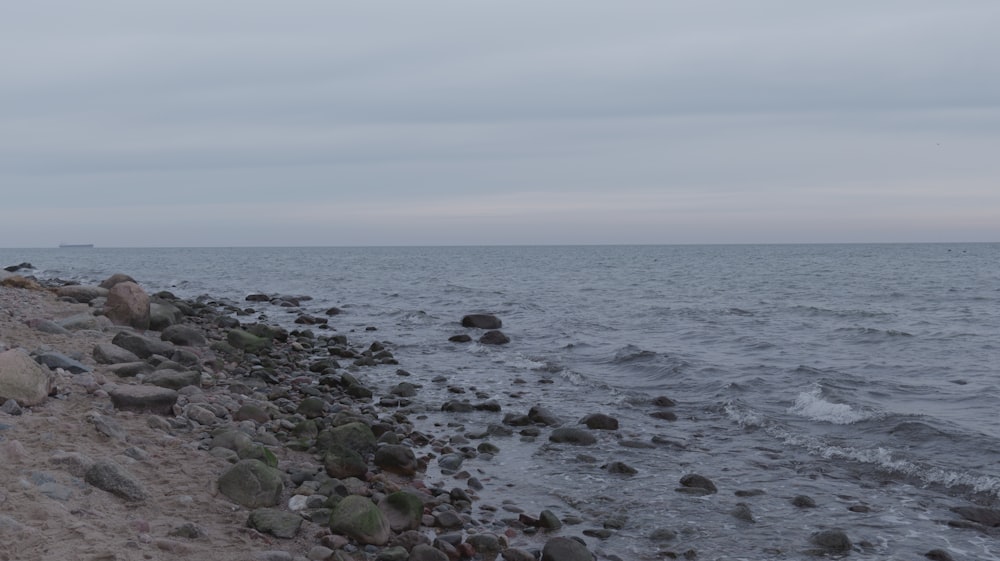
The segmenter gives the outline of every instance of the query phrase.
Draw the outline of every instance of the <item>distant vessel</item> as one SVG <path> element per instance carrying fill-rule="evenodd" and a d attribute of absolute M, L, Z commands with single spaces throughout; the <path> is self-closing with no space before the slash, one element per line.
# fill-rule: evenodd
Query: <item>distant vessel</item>
<path fill-rule="evenodd" d="M 61 248 L 93 248 L 95 244 L 86 244 L 64 243 L 60 243 L 59 246 Z"/>

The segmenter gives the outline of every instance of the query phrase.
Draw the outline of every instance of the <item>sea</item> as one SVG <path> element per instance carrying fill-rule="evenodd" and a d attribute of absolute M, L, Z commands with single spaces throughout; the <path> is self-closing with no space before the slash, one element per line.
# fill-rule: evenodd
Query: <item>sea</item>
<path fill-rule="evenodd" d="M 619 419 L 619 431 L 598 431 L 597 445 L 552 444 L 546 436 L 488 436 L 501 452 L 467 460 L 462 467 L 484 483 L 479 503 L 500 506 L 495 519 L 549 510 L 570 521 L 561 532 L 582 537 L 601 558 L 664 559 L 696 554 L 698 559 L 811 559 L 809 538 L 815 531 L 838 528 L 853 540 L 852 559 L 922 559 L 929 550 L 944 549 L 957 560 L 1000 560 L 998 535 L 949 526 L 957 506 L 1000 507 L 1000 243 L 944 244 L 209 248 L 114 249 L 110 248 L 0 249 L 0 265 L 32 262 L 36 276 L 93 283 L 119 271 L 132 275 L 150 292 L 168 290 L 181 297 L 208 295 L 250 306 L 244 297 L 252 293 L 312 296 L 299 310 L 252 303 L 260 318 L 292 328 L 297 313 L 320 314 L 332 305 L 344 310 L 330 325 L 356 343 L 387 342 L 401 365 L 358 370 L 363 382 L 383 393 L 402 380 L 395 370 L 402 367 L 421 388 L 411 415 L 419 430 L 438 435 L 481 435 L 507 413 L 523 413 L 540 404 L 572 427 L 587 414 L 603 413 Z M 501 346 L 449 342 L 449 336 L 473 331 L 459 325 L 463 314 L 497 314 L 511 343 Z M 460 399 L 499 401 L 503 412 L 442 413 L 444 401 Z M 712 479 L 719 493 L 699 497 L 677 491 L 681 477 L 692 472 Z M 448 486 L 463 486 L 431 464 L 427 477 Z M 611 461 L 634 468 L 634 475 L 609 472 Z M 798 494 L 814 499 L 815 509 L 792 505 Z M 677 403 L 666 410 L 652 402 L 663 395 Z M 673 421 L 650 416 L 664 410 L 677 414 Z"/>

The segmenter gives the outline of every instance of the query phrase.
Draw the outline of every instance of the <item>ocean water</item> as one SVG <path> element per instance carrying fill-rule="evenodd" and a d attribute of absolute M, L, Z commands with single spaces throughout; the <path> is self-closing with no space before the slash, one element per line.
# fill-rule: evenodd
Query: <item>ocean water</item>
<path fill-rule="evenodd" d="M 572 425 L 587 413 L 606 413 L 620 419 L 620 431 L 599 433 L 597 446 L 551 445 L 546 438 L 490 437 L 502 452 L 491 459 L 469 459 L 464 467 L 485 482 L 481 503 L 498 505 L 507 498 L 533 515 L 545 508 L 584 519 L 563 531 L 576 535 L 609 522 L 616 529 L 608 539 L 585 538 L 594 551 L 630 559 L 661 559 L 695 549 L 700 559 L 798 559 L 808 557 L 808 537 L 816 530 L 841 527 L 855 543 L 852 559 L 920 559 L 926 551 L 942 547 L 958 559 L 1000 559 L 1000 541 L 969 529 L 949 528 L 950 507 L 1000 502 L 1000 244 L 893 244 L 889 245 L 588 246 L 557 247 L 74 249 L 0 250 L 0 266 L 29 260 L 42 276 L 96 282 L 117 271 L 133 275 L 150 291 L 166 289 L 186 298 L 204 294 L 240 301 L 251 292 L 309 295 L 301 311 L 316 313 L 336 305 L 345 311 L 330 324 L 357 342 L 388 341 L 413 382 L 421 384 L 418 428 L 434 434 L 475 433 L 502 419 L 502 413 L 441 414 L 440 405 L 451 398 L 496 399 L 506 412 L 522 413 L 539 403 Z M 459 318 L 474 311 L 498 314 L 512 342 L 504 347 L 449 343 L 448 336 L 465 332 Z M 698 498 L 674 491 L 686 473 L 705 474 L 720 488 L 718 494 Z M 359 371 L 368 385 L 385 390 L 399 381 L 392 366 Z M 657 395 L 675 399 L 676 422 L 651 418 Z M 271 321 L 291 325 L 295 312 L 266 305 L 254 307 Z M 601 467 L 611 461 L 621 461 L 638 470 L 633 476 L 613 475 Z M 817 509 L 794 508 L 790 498 L 803 493 L 815 499 Z M 749 506 L 754 523 L 731 516 L 739 502 Z M 676 531 L 676 539 L 656 542 L 649 537 L 658 528 Z M 431 469 L 428 478 L 461 485 Z"/>

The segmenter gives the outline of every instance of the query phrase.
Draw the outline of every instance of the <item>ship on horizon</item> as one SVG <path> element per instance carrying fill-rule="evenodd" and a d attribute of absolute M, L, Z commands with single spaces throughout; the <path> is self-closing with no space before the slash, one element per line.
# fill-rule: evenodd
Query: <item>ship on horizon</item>
<path fill-rule="evenodd" d="M 73 243 L 60 243 L 58 247 L 61 248 L 93 248 L 95 244 Z"/>

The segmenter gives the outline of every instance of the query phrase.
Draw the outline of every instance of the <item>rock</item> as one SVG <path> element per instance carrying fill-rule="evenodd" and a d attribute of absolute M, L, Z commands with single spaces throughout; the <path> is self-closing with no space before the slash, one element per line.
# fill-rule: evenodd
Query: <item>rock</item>
<path fill-rule="evenodd" d="M 677 534 L 675 531 L 668 529 L 664 528 L 660 528 L 655 530 L 650 534 L 649 539 L 653 541 L 662 542 L 671 541 L 677 538 Z"/>
<path fill-rule="evenodd" d="M 112 340 L 113 344 L 129 351 L 144 360 L 149 358 L 154 355 L 169 356 L 173 353 L 174 347 L 171 343 L 146 337 L 126 331 L 121 331 Z"/>
<path fill-rule="evenodd" d="M 449 454 L 444 454 L 438 458 L 438 465 L 443 472 L 447 472 L 454 473 L 460 468 L 465 459 L 462 454 L 453 453 Z"/>
<path fill-rule="evenodd" d="M 449 561 L 449 556 L 443 552 L 427 544 L 419 544 L 413 547 L 407 560 L 408 561 Z"/>
<path fill-rule="evenodd" d="M 372 501 L 365 497 L 357 495 L 349 495 L 341 500 L 334 509 L 330 518 L 330 527 L 333 532 L 345 535 L 363 544 L 369 544 L 378 546 L 385 545 L 391 536 L 391 529 L 387 518 Z"/>
<path fill-rule="evenodd" d="M 810 537 L 809 541 L 820 548 L 823 552 L 837 554 L 850 552 L 852 546 L 852 542 L 844 532 L 840 530 L 824 530 L 815 533 Z"/>
<path fill-rule="evenodd" d="M 461 323 L 463 327 L 469 327 L 490 330 L 500 329 L 503 326 L 501 320 L 495 316 L 490 314 L 471 314 L 463 317 Z"/>
<path fill-rule="evenodd" d="M 124 468 L 109 460 L 97 460 L 86 472 L 84 478 L 87 483 L 107 492 L 111 493 L 128 501 L 143 501 L 149 496 L 139 483 Z"/>
<path fill-rule="evenodd" d="M 353 422 L 322 431 L 317 437 L 316 444 L 318 449 L 325 450 L 334 447 L 340 447 L 353 450 L 361 454 L 366 454 L 375 450 L 376 444 L 376 437 L 369 426 L 361 422 Z"/>
<path fill-rule="evenodd" d="M 150 324 L 150 297 L 136 282 L 126 281 L 114 285 L 109 291 L 104 307 L 104 315 L 117 325 L 126 325 L 141 330 L 148 329 Z"/>
<path fill-rule="evenodd" d="M 232 329 L 227 334 L 227 342 L 235 348 L 245 351 L 255 353 L 268 349 L 271 345 L 271 340 L 253 334 L 243 329 Z"/>
<path fill-rule="evenodd" d="M 92 371 L 92 368 L 61 353 L 55 352 L 46 352 L 35 357 L 36 362 L 46 366 L 53 370 L 57 368 L 61 368 L 73 374 L 78 374 Z"/>
<path fill-rule="evenodd" d="M 598 430 L 618 430 L 619 426 L 618 420 L 605 414 L 598 413 L 588 415 L 579 421 L 580 424 L 585 424 L 589 429 Z"/>
<path fill-rule="evenodd" d="M 33 406 L 42 403 L 52 391 L 54 379 L 53 374 L 48 369 L 34 361 L 28 353 L 21 349 L 13 349 L 0 353 L 0 401 L 12 399 L 22 406 Z"/>
<path fill-rule="evenodd" d="M 23 410 L 15 399 L 7 399 L 0 408 L 0 412 L 13 416 L 18 416 L 23 414 Z"/>
<path fill-rule="evenodd" d="M 38 282 L 31 278 L 27 278 L 21 275 L 4 273 L 4 276 L 0 280 L 0 286 L 22 289 L 33 290 L 42 290 L 43 288 Z"/>
<path fill-rule="evenodd" d="M 676 402 L 668 397 L 664 396 L 658 396 L 652 400 L 652 404 L 659 407 L 672 407 L 676 405 Z"/>
<path fill-rule="evenodd" d="M 367 464 L 362 456 L 355 450 L 345 446 L 335 446 L 327 447 L 323 457 L 324 467 L 328 476 L 338 479 L 344 479 L 350 477 L 354 477 L 363 478 L 368 470 Z"/>
<path fill-rule="evenodd" d="M 139 357 L 130 351 L 116 345 L 109 343 L 99 343 L 93 348 L 92 355 L 98 364 L 117 364 L 141 361 Z"/>
<path fill-rule="evenodd" d="M 474 548 L 476 553 L 485 561 L 492 561 L 496 559 L 500 553 L 503 547 L 498 536 L 488 533 L 479 533 L 468 536 L 466 541 Z"/>
<path fill-rule="evenodd" d="M 185 414 L 187 418 L 204 426 L 213 426 L 219 423 L 220 419 L 214 412 L 203 406 L 196 404 L 189 404 L 186 409 Z"/>
<path fill-rule="evenodd" d="M 154 386 L 142 385 L 119 385 L 108 392 L 115 409 L 138 412 L 148 412 L 163 415 L 172 415 L 174 405 L 178 398 L 177 392 L 171 389 Z"/>
<path fill-rule="evenodd" d="M 737 503 L 734 508 L 729 513 L 734 517 L 745 522 L 752 523 L 756 522 L 752 514 L 750 507 L 745 503 Z"/>
<path fill-rule="evenodd" d="M 594 561 L 595 557 L 586 547 L 583 543 L 574 539 L 566 537 L 554 537 L 547 541 L 542 551 L 541 561 Z"/>
<path fill-rule="evenodd" d="M 61 335 L 66 335 L 70 334 L 70 331 L 64 327 L 53 321 L 44 319 L 35 319 L 27 321 L 28 325 L 39 332 Z"/>
<path fill-rule="evenodd" d="M 710 494 L 717 493 L 717 488 L 713 482 L 706 477 L 696 474 L 689 474 L 682 477 L 680 481 L 682 487 L 675 490 L 677 491 L 692 494 Z"/>
<path fill-rule="evenodd" d="M 374 456 L 374 461 L 375 465 L 385 471 L 402 475 L 414 475 L 419 467 L 414 453 L 410 447 L 401 445 L 386 445 L 377 449 Z"/>
<path fill-rule="evenodd" d="M 170 389 L 177 390 L 189 386 L 200 386 L 201 382 L 201 373 L 197 371 L 178 371 L 170 369 L 157 370 L 148 375 L 143 379 L 144 383 Z"/>
<path fill-rule="evenodd" d="M 194 346 L 198 347 L 207 345 L 207 340 L 200 330 L 190 326 L 180 324 L 167 327 L 161 332 L 161 340 L 168 341 L 176 345 L 183 346 Z"/>
<path fill-rule="evenodd" d="M 104 330 L 112 326 L 111 320 L 103 316 L 95 316 L 90 313 L 79 313 L 59 320 L 55 323 L 68 330 Z"/>
<path fill-rule="evenodd" d="M 574 428 L 570 427 L 561 427 L 553 430 L 549 437 L 550 441 L 558 443 L 564 443 L 576 445 L 594 445 L 597 441 L 596 437 L 585 429 Z"/>
<path fill-rule="evenodd" d="M 120 377 L 133 377 L 143 373 L 151 372 L 153 369 L 152 365 L 144 361 L 135 361 L 137 362 L 117 363 L 108 366 L 108 370 Z"/>
<path fill-rule="evenodd" d="M 280 501 L 284 487 L 280 471 L 267 465 L 259 460 L 245 459 L 236 463 L 220 476 L 218 483 L 218 489 L 225 496 L 237 503 L 248 508 L 257 508 L 273 506 L 277 505 Z"/>
<path fill-rule="evenodd" d="M 479 344 L 490 345 L 503 345 L 510 342 L 510 338 L 500 331 L 496 330 L 492 330 L 487 332 L 479 338 Z"/>
<path fill-rule="evenodd" d="M 609 473 L 620 475 L 634 475 L 638 473 L 636 469 L 620 461 L 613 461 L 604 466 Z"/>
<path fill-rule="evenodd" d="M 467 334 L 459 334 L 451 336 L 448 340 L 451 342 L 458 343 L 467 343 L 472 341 L 472 337 Z"/>
<path fill-rule="evenodd" d="M 183 311 L 175 305 L 165 302 L 154 300 L 150 302 L 150 320 L 149 329 L 156 331 L 161 331 L 168 327 L 179 323 L 183 321 L 184 315 Z"/>
<path fill-rule="evenodd" d="M 267 410 L 258 405 L 252 404 L 244 404 L 233 415 L 234 420 L 239 421 L 250 420 L 260 424 L 266 423 L 270 421 L 271 417 Z"/>
<path fill-rule="evenodd" d="M 191 522 L 187 522 L 170 530 L 167 535 L 170 537 L 176 537 L 190 539 L 198 539 L 206 536 L 206 532 L 199 526 Z"/>
<path fill-rule="evenodd" d="M 814 500 L 810 497 L 803 495 L 797 495 L 792 499 L 791 503 L 795 506 L 801 508 L 814 508 L 817 506 Z"/>
<path fill-rule="evenodd" d="M 982 507 L 953 507 L 951 510 L 966 520 L 988 527 L 1000 527 L 1000 510 L 993 509 Z"/>
<path fill-rule="evenodd" d="M 83 303 L 88 303 L 95 299 L 107 297 L 109 293 L 108 289 L 95 286 L 72 285 L 60 287 L 56 290 L 57 296 L 71 299 Z"/>
<path fill-rule="evenodd" d="M 270 534 L 279 538 L 288 539 L 294 538 L 298 533 L 303 521 L 302 517 L 297 514 L 275 509 L 264 508 L 253 511 L 249 516 L 247 523 L 248 526 L 266 534 Z"/>
<path fill-rule="evenodd" d="M 111 289 L 118 284 L 125 282 L 129 282 L 136 283 L 135 279 L 128 275 L 121 273 L 115 273 L 100 283 L 98 287 L 110 290 Z"/>
<path fill-rule="evenodd" d="M 538 527 L 549 530 L 557 530 L 562 528 L 562 521 L 550 510 L 545 509 L 540 513 L 538 521 Z"/>
<path fill-rule="evenodd" d="M 940 549 L 935 549 L 927 552 L 923 555 L 932 561 L 954 561 L 953 557 L 947 551 Z"/>
<path fill-rule="evenodd" d="M 397 533 L 409 530 L 419 530 L 421 523 L 424 505 L 422 500 L 414 494 L 403 491 L 398 491 L 387 496 L 379 502 L 378 507 L 385 516 L 392 531 Z"/>
<path fill-rule="evenodd" d="M 528 413 L 528 419 L 532 422 L 548 426 L 556 426 L 561 424 L 563 422 L 559 418 L 545 407 L 536 404 L 535 406 L 531 407 Z"/>
<path fill-rule="evenodd" d="M 308 419 L 312 419 L 319 418 L 324 416 L 328 405 L 324 399 L 315 396 L 311 396 L 302 400 L 296 410 L 296 413 L 303 416 Z"/>
<path fill-rule="evenodd" d="M 30 263 L 26 262 L 22 262 L 21 264 L 4 267 L 4 270 L 8 272 L 17 272 L 21 270 L 33 270 L 34 266 Z"/>

